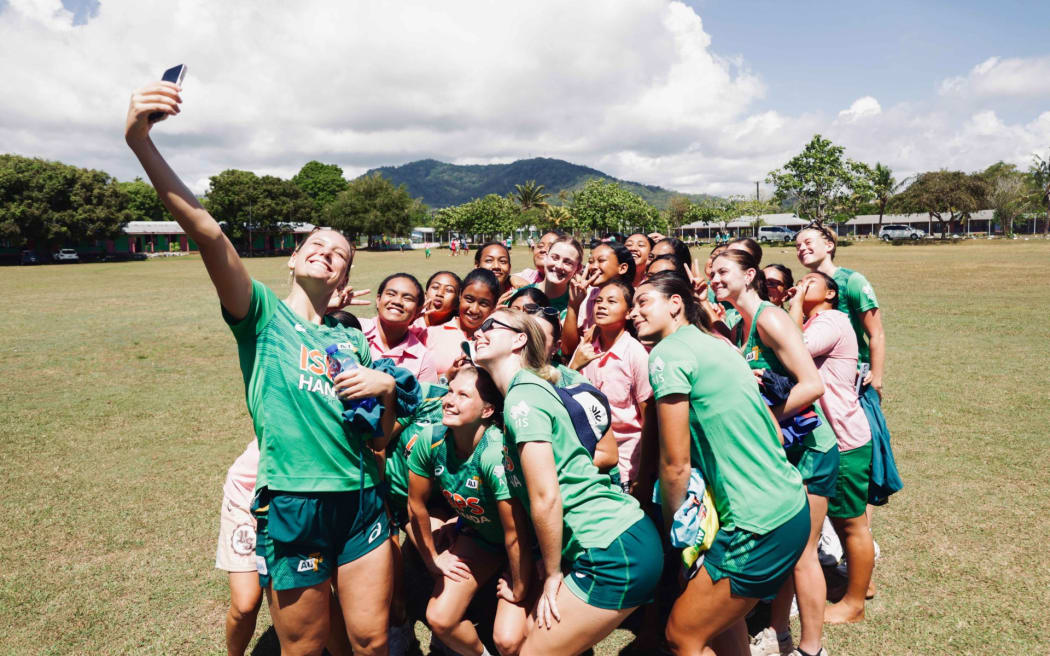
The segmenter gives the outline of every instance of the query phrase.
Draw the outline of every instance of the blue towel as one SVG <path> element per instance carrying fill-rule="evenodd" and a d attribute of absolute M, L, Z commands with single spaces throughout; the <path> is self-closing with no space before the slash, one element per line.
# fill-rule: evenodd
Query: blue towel
<path fill-rule="evenodd" d="M 872 439 L 872 467 L 869 488 L 869 503 L 873 505 L 885 505 L 892 494 L 902 489 L 903 483 L 896 466 L 890 440 L 890 434 L 886 425 L 877 391 L 871 385 L 864 387 L 859 399 L 871 429 Z"/>
<path fill-rule="evenodd" d="M 802 443 L 803 437 L 809 434 L 823 423 L 812 405 L 793 416 L 778 422 L 784 436 L 784 449 L 790 448 Z M 786 401 L 794 384 L 790 378 L 765 369 L 763 372 L 760 390 L 764 401 L 771 407 L 782 404 Z"/>
<path fill-rule="evenodd" d="M 391 358 L 382 358 L 373 362 L 372 368 L 392 375 L 395 379 L 395 412 L 398 417 L 408 417 L 415 411 L 422 399 L 422 389 L 411 372 L 404 368 L 396 366 Z M 371 437 L 378 437 L 382 434 L 380 420 L 384 407 L 380 402 L 358 404 L 345 410 L 343 414 L 344 421 L 349 423 L 354 433 Z"/>

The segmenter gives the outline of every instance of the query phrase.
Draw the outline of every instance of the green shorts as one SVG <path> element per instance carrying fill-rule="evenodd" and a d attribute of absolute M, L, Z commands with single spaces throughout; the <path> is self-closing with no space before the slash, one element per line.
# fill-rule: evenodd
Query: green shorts
<path fill-rule="evenodd" d="M 828 517 L 847 519 L 857 517 L 865 513 L 868 500 L 868 494 L 872 463 L 872 442 L 870 441 L 863 446 L 841 453 L 835 496 L 829 498 Z"/>
<path fill-rule="evenodd" d="M 404 528 L 409 522 L 407 510 L 407 497 L 398 494 L 390 491 L 387 496 L 387 504 L 391 517 L 391 534 L 394 535 Z"/>
<path fill-rule="evenodd" d="M 799 446 L 786 451 L 788 459 L 800 472 L 808 494 L 830 498 L 836 495 L 836 483 L 839 471 L 839 452 L 837 446 L 833 446 L 826 452 L 822 452 L 806 447 Z"/>
<path fill-rule="evenodd" d="M 572 593 L 587 604 L 598 608 L 618 610 L 637 607 L 651 601 L 663 568 L 663 554 L 659 536 L 650 519 L 644 516 L 613 540 L 609 546 L 603 549 L 586 549 L 570 566 L 564 577 L 564 582 Z"/>
<path fill-rule="evenodd" d="M 328 580 L 336 568 L 361 557 L 385 543 L 389 537 L 389 521 L 380 493 L 374 487 L 355 492 L 302 493 L 271 491 L 265 488 L 258 491 L 251 508 L 257 522 L 256 562 L 261 587 L 282 590 L 308 587 Z"/>
<path fill-rule="evenodd" d="M 761 536 L 739 528 L 732 530 L 720 529 L 710 549 L 706 552 L 703 564 L 713 582 L 729 577 L 732 594 L 742 597 L 755 598 L 766 601 L 773 599 L 793 569 L 804 550 L 809 539 L 810 525 L 809 505 L 808 501 L 797 514 L 780 526 Z"/>

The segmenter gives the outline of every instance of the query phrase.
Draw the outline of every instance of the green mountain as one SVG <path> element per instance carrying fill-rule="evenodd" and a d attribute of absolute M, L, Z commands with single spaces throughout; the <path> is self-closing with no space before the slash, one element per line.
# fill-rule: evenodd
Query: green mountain
<path fill-rule="evenodd" d="M 583 186 L 589 179 L 598 178 L 616 182 L 640 196 L 659 209 L 665 209 L 673 196 L 683 195 L 697 202 L 709 197 L 702 194 L 682 194 L 656 186 L 620 180 L 595 169 L 552 158 L 532 158 L 505 164 L 477 165 L 455 165 L 431 159 L 415 161 L 399 166 L 382 167 L 370 170 L 366 175 L 378 172 L 397 185 L 404 184 L 412 196 L 421 198 L 430 208 L 440 208 L 464 203 L 491 193 L 505 195 L 514 192 L 516 185 L 532 180 L 545 187 L 544 192 L 551 194 L 550 202 L 557 203 L 559 191 L 571 192 Z"/>

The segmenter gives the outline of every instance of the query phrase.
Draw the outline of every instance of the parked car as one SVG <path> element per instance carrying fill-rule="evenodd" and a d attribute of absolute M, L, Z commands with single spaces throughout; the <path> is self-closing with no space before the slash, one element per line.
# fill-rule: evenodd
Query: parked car
<path fill-rule="evenodd" d="M 906 239 L 918 240 L 925 237 L 926 233 L 921 229 L 901 224 L 888 224 L 882 226 L 879 234 L 879 238 L 888 242 L 893 240 Z"/>
<path fill-rule="evenodd" d="M 22 250 L 20 256 L 20 265 L 37 265 L 45 263 L 42 257 L 34 251 L 30 250 Z"/>
<path fill-rule="evenodd" d="M 796 231 L 784 226 L 760 226 L 758 229 L 757 240 L 762 243 L 785 241 L 793 241 L 796 235 Z"/>
<path fill-rule="evenodd" d="M 81 260 L 75 249 L 69 248 L 60 249 L 55 255 L 53 260 L 57 263 L 61 263 L 68 262 L 77 263 Z"/>

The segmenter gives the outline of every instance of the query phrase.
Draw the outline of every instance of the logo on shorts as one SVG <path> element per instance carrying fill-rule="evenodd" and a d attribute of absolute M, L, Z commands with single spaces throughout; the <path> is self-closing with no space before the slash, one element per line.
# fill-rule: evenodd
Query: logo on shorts
<path fill-rule="evenodd" d="M 301 572 L 312 571 L 317 572 L 321 563 L 323 562 L 323 559 L 319 553 L 315 553 L 304 559 L 300 559 L 297 568 L 297 572 Z"/>
<path fill-rule="evenodd" d="M 443 474 L 445 470 L 444 466 L 440 465 L 437 465 L 434 470 L 434 475 L 439 476 Z"/>
<path fill-rule="evenodd" d="M 231 547 L 234 553 L 240 556 L 247 556 L 255 551 L 256 534 L 253 526 L 249 523 L 245 523 L 237 526 L 232 533 L 230 541 Z"/>
<path fill-rule="evenodd" d="M 381 522 L 377 521 L 369 535 L 368 539 L 368 543 L 371 544 L 374 540 L 378 538 L 382 531 L 382 527 Z"/>
<path fill-rule="evenodd" d="M 256 558 L 256 568 L 259 575 L 264 576 L 268 575 L 268 571 L 265 558 L 257 555 Z"/>

